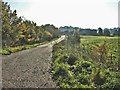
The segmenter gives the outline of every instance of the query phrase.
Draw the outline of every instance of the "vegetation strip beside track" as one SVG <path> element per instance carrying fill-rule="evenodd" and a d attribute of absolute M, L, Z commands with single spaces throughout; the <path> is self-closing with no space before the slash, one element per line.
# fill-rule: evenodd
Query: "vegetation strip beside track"
<path fill-rule="evenodd" d="M 119 37 L 105 37 L 101 36 L 93 37 L 91 35 L 91 39 L 90 37 L 81 37 L 81 43 L 77 44 L 78 43 L 74 44 L 70 43 L 68 40 L 58 44 L 54 46 L 53 53 L 53 60 L 54 64 L 52 74 L 53 72 L 53 79 L 57 81 L 59 86 L 63 88 L 92 88 L 103 89 L 107 90 L 120 89 L 120 77 L 119 54 L 119 49 L 120 43 L 118 43 Z"/>

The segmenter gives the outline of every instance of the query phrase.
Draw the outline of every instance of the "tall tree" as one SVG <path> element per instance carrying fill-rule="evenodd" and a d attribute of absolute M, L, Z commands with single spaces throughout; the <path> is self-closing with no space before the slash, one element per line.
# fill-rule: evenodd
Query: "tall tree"
<path fill-rule="evenodd" d="M 10 16 L 11 10 L 10 12 L 10 7 L 11 6 L 7 5 L 7 3 L 2 2 L 2 45 L 3 43 L 2 47 L 8 47 L 6 46 L 10 45 L 10 33 L 11 29 L 10 22 Z"/>
<path fill-rule="evenodd" d="M 104 35 L 106 36 L 110 36 L 110 32 L 109 29 L 105 28 L 104 31 Z"/>
<path fill-rule="evenodd" d="M 113 36 L 117 36 L 118 35 L 118 31 L 116 30 L 114 30 Z"/>
<path fill-rule="evenodd" d="M 60 31 L 59 33 L 58 27 L 57 29 L 54 25 L 46 24 L 48 25 L 38 26 L 37 25 L 35 22 L 28 20 L 27 20 L 23 17 L 18 17 L 17 15 L 17 11 L 15 10 L 12 12 L 10 9 L 10 5 L 7 4 L 9 3 L 2 2 L 2 25 L 3 23 L 2 28 L 2 44 L 3 48 L 9 47 L 12 46 L 16 46 L 30 44 L 38 43 L 43 42 L 47 40 L 52 40 L 50 39 L 56 38 L 60 36 Z"/>
<path fill-rule="evenodd" d="M 99 27 L 98 30 L 98 35 L 102 36 L 103 35 L 103 31 L 101 27 Z"/>
<path fill-rule="evenodd" d="M 120 28 L 118 28 L 118 36 L 120 36 Z"/>

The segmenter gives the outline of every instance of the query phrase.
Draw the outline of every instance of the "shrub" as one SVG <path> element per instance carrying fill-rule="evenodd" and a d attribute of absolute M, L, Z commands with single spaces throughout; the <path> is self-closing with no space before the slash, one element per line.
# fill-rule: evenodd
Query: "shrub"
<path fill-rule="evenodd" d="M 106 83 L 103 85 L 102 84 L 102 88 L 104 88 L 106 90 L 120 90 L 120 79 L 116 78 L 108 78 Z"/>
<path fill-rule="evenodd" d="M 54 75 L 54 79 L 57 80 L 60 76 L 63 77 L 67 77 L 68 75 L 68 74 L 67 70 L 61 67 L 60 67 L 55 71 Z"/>
<path fill-rule="evenodd" d="M 105 83 L 106 79 L 107 78 L 103 76 L 103 78 L 100 74 L 100 70 L 98 70 L 94 78 L 94 80 L 93 80 L 96 85 L 103 85 Z"/>
<path fill-rule="evenodd" d="M 78 73 L 82 73 L 82 69 L 81 65 L 77 65 L 75 69 L 75 73 L 78 74 Z"/>
<path fill-rule="evenodd" d="M 92 62 L 84 61 L 81 63 L 81 65 L 83 68 L 87 68 L 90 67 L 91 63 Z"/>
<path fill-rule="evenodd" d="M 89 77 L 88 79 L 87 75 L 83 75 L 81 73 L 78 79 L 78 83 L 79 82 L 84 85 L 89 85 L 90 84 L 89 81 Z"/>
<path fill-rule="evenodd" d="M 57 62 L 62 63 L 63 63 L 67 62 L 68 56 L 66 55 L 62 55 L 64 56 L 60 57 L 59 61 Z"/>
<path fill-rule="evenodd" d="M 77 57 L 76 57 L 72 54 L 70 54 L 68 59 L 67 62 L 69 65 L 75 65 L 75 63 L 77 59 Z"/>

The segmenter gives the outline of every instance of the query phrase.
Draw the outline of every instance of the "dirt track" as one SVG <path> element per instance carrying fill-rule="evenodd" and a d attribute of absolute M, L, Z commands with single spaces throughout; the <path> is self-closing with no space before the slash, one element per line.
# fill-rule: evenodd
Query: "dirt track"
<path fill-rule="evenodd" d="M 50 71 L 52 64 L 52 46 L 56 43 L 54 42 L 47 44 L 30 49 L 15 53 L 12 54 L 7 56 L 3 56 L 2 59 L 2 76 L 3 80 L 2 83 L 4 88 L 53 88 L 57 87 L 55 82 L 52 79 L 52 77 Z M 59 39 L 55 41 L 58 42 L 62 41 L 65 37 L 66 36 L 64 36 Z"/>

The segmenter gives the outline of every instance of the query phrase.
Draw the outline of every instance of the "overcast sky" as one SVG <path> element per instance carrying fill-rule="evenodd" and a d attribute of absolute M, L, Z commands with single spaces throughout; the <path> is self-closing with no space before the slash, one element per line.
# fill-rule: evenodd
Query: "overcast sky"
<path fill-rule="evenodd" d="M 83 28 L 96 28 L 100 27 L 105 28 L 113 28 L 118 26 L 118 1 L 120 0 L 3 0 L 9 2 L 10 6 L 11 4 L 11 9 L 14 10 L 16 9 L 17 11 L 18 16 L 24 16 L 26 19 L 31 20 L 37 23 L 37 25 L 48 24 L 53 24 L 58 27 L 61 26 L 75 26 Z"/>

